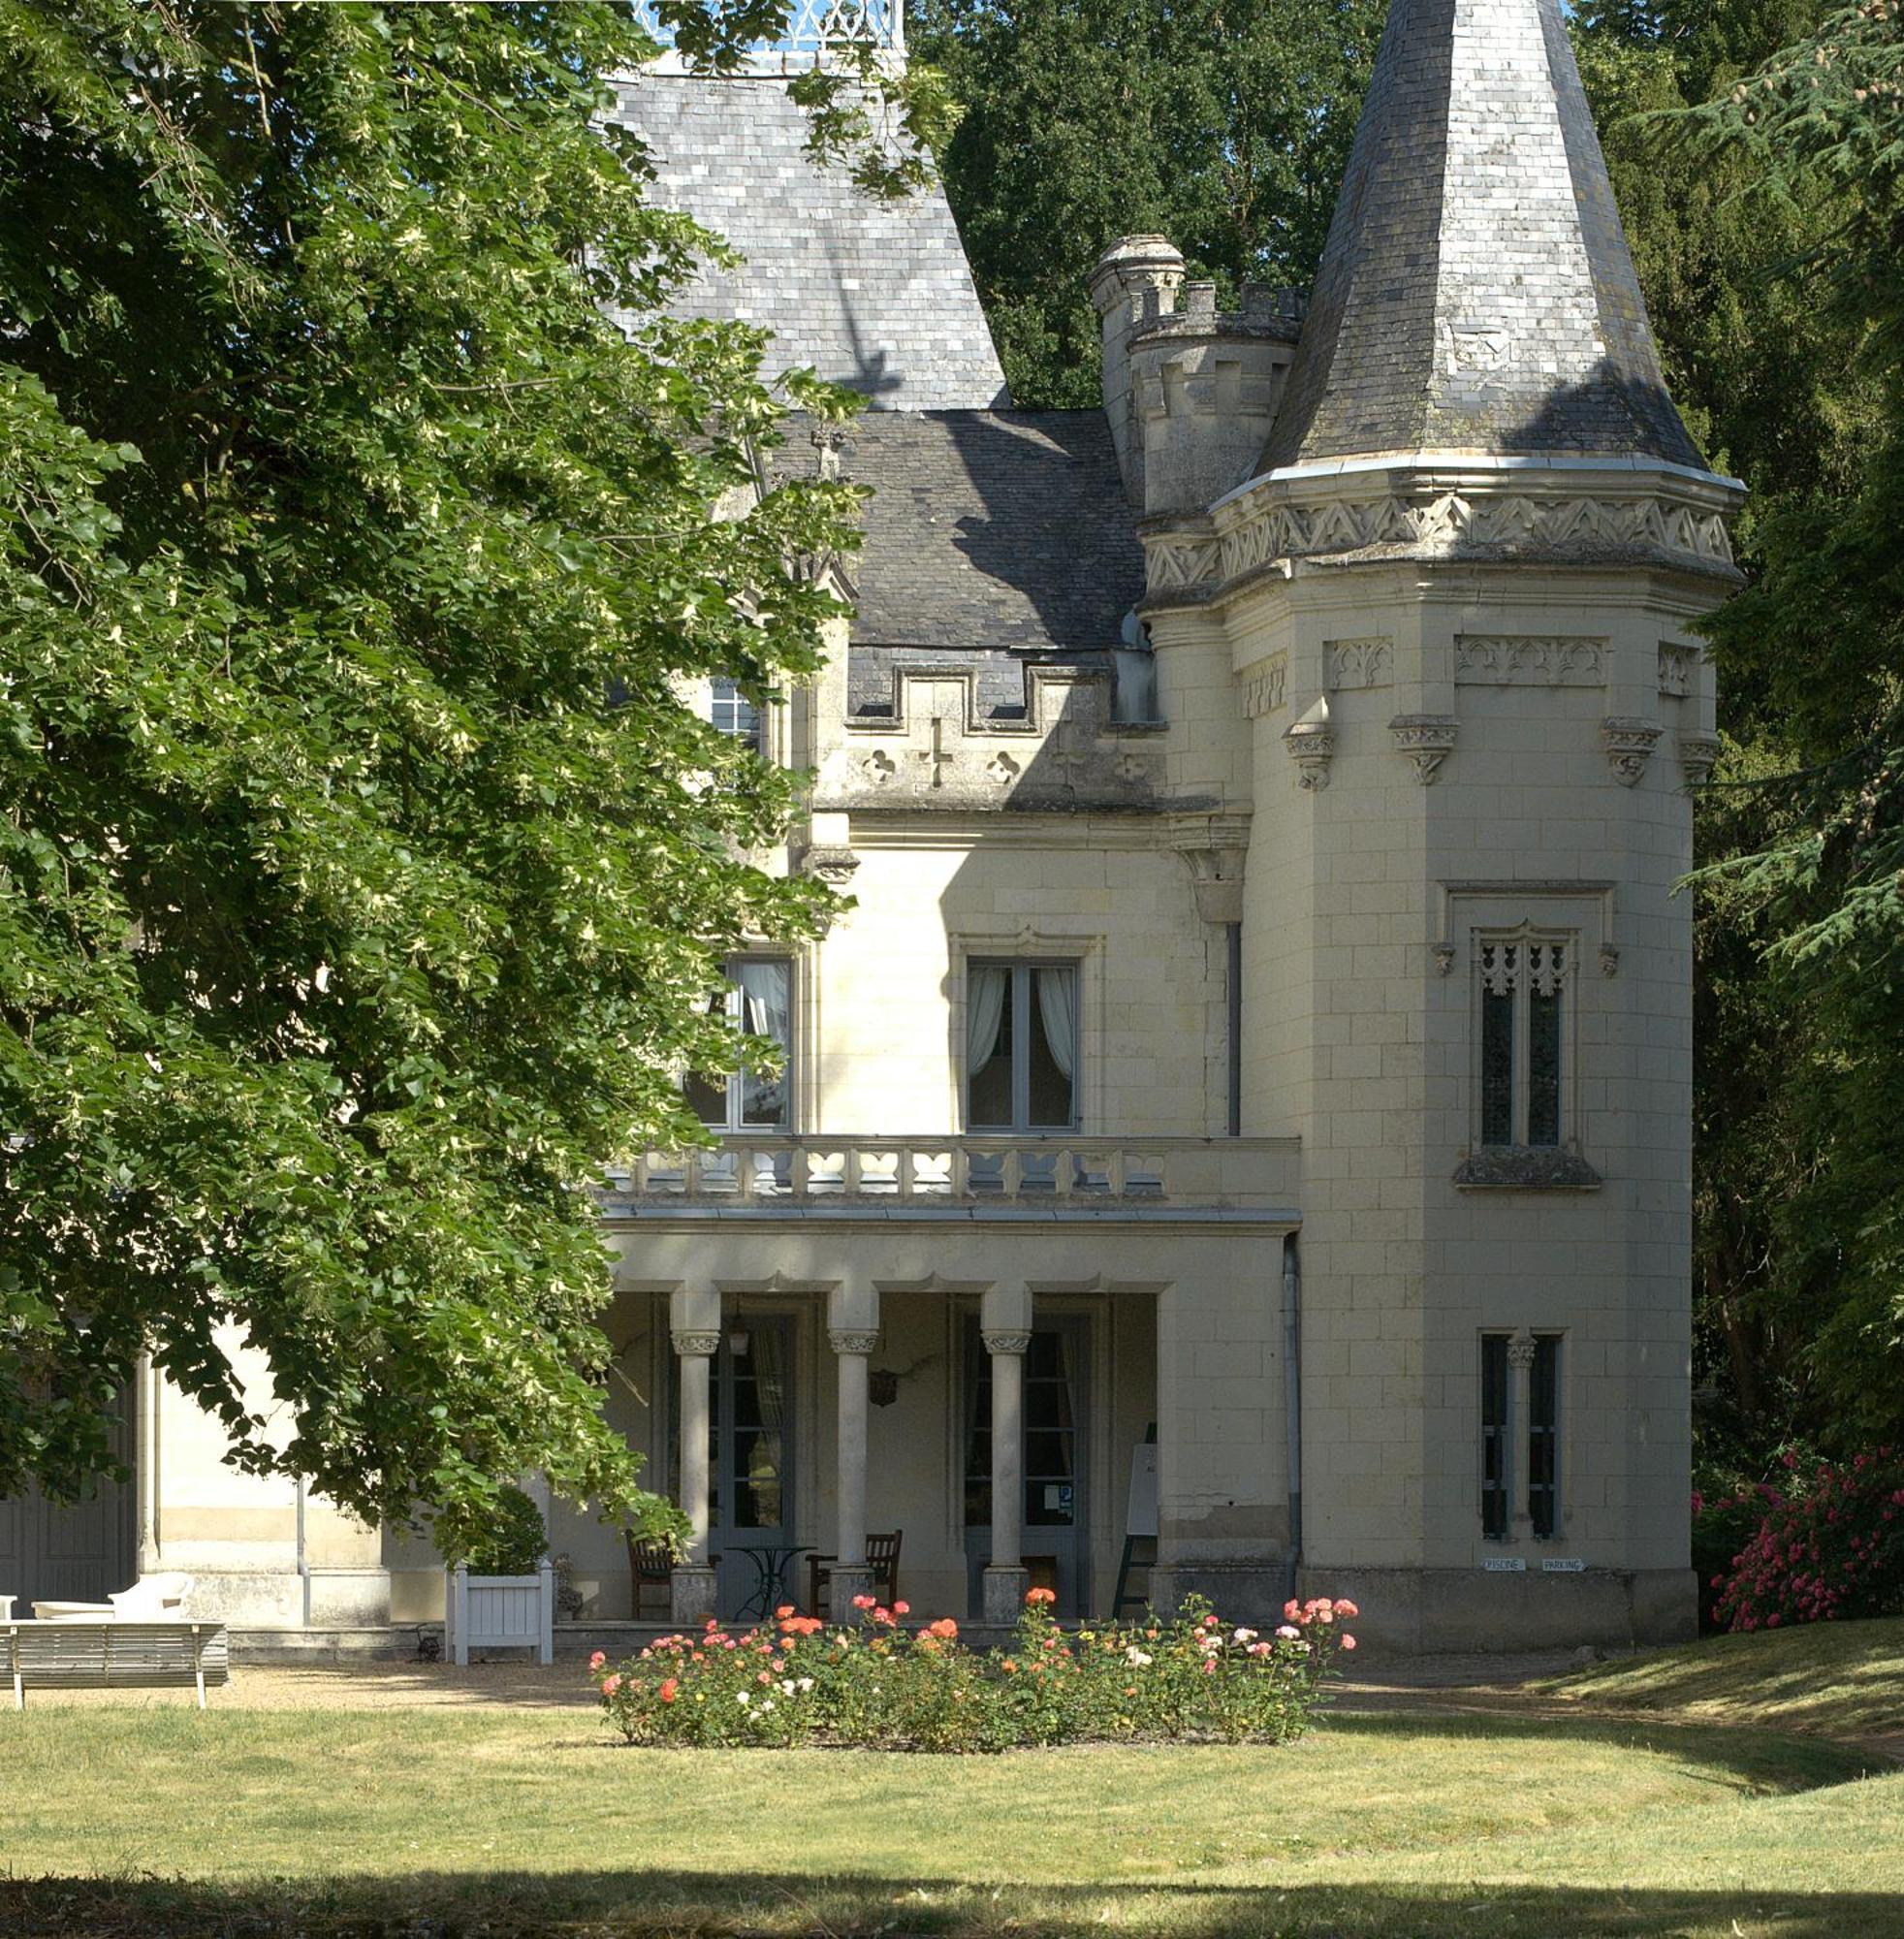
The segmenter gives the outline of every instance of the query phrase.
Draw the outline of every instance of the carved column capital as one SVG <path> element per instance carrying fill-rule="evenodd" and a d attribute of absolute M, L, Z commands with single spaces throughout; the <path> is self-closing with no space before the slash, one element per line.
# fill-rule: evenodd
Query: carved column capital
<path fill-rule="evenodd" d="M 1031 1331 L 987 1329 L 982 1332 L 983 1344 L 989 1353 L 1022 1355 L 1029 1350 Z"/>
<path fill-rule="evenodd" d="M 1507 1349 L 1507 1357 L 1509 1367 L 1520 1370 L 1531 1369 L 1535 1358 L 1536 1347 L 1535 1338 L 1530 1330 L 1523 1327 L 1510 1336 Z"/>
<path fill-rule="evenodd" d="M 879 1337 L 878 1330 L 840 1329 L 829 1329 L 828 1338 L 836 1354 L 870 1355 L 876 1350 Z"/>
<path fill-rule="evenodd" d="M 673 1329 L 672 1340 L 676 1352 L 682 1356 L 711 1356 L 717 1351 L 721 1337 L 718 1330 L 700 1330 Z"/>

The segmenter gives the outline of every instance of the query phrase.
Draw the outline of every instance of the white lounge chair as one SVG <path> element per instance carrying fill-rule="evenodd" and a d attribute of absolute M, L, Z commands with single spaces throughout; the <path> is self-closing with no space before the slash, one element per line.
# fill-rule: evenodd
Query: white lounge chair
<path fill-rule="evenodd" d="M 178 1618 L 195 1583 L 192 1575 L 181 1572 L 163 1572 L 140 1578 L 130 1589 L 113 1594 L 108 1602 L 35 1601 L 33 1606 L 36 1619 L 54 1621 L 154 1621 Z"/>

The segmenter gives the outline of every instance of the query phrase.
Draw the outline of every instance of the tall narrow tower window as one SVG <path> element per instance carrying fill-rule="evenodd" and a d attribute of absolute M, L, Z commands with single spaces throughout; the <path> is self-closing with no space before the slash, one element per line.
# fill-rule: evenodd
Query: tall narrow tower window
<path fill-rule="evenodd" d="M 1567 941 L 1553 939 L 1480 939 L 1476 955 L 1479 973 L 1479 1143 L 1489 1147 L 1555 1147 L 1564 1143 L 1566 1061 L 1565 1005 L 1573 950 Z"/>

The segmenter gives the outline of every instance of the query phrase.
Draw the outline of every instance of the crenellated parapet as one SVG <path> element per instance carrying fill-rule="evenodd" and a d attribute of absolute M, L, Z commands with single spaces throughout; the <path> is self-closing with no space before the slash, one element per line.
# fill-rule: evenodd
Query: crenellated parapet
<path fill-rule="evenodd" d="M 890 704 L 875 714 L 854 714 L 835 732 L 820 758 L 812 801 L 817 811 L 905 810 L 1051 811 L 1148 809 L 1157 798 L 1163 777 L 1161 722 L 1119 719 L 1113 673 L 1106 659 L 1025 664 L 1024 707 L 1008 713 L 981 706 L 977 669 L 952 666 L 894 666 Z"/>

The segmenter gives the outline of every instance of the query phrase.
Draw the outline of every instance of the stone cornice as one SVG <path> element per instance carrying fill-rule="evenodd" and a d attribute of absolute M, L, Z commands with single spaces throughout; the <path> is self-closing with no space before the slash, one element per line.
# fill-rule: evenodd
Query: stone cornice
<path fill-rule="evenodd" d="M 1737 482 L 1677 465 L 1577 460 L 1451 459 L 1422 455 L 1298 467 L 1265 474 L 1218 501 L 1207 518 L 1145 528 L 1148 598 L 1166 604 L 1214 598 L 1259 572 L 1286 573 L 1300 563 L 1349 565 L 1407 560 L 1584 566 L 1649 565 L 1737 583 L 1728 529 L 1744 493 Z"/>

